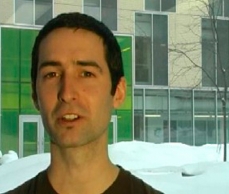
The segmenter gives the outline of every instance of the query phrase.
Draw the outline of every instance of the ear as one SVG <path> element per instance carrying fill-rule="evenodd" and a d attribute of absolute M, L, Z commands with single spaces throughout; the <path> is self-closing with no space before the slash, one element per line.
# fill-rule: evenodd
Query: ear
<path fill-rule="evenodd" d="M 123 77 L 121 77 L 117 86 L 116 89 L 113 99 L 113 106 L 114 108 L 118 108 L 124 101 L 126 96 L 126 79 Z"/>

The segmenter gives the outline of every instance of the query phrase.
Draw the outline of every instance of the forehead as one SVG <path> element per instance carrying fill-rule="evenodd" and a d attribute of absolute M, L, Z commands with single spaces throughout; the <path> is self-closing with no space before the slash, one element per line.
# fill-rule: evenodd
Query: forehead
<path fill-rule="evenodd" d="M 91 53 L 91 54 L 95 53 L 100 56 L 104 56 L 105 50 L 104 44 L 103 43 L 103 39 L 95 33 L 87 30 L 82 29 L 66 28 L 58 28 L 49 33 L 41 42 L 39 48 L 39 58 L 45 55 L 45 53 L 53 53 L 58 52 L 64 54 L 61 52 L 82 52 L 81 54 L 86 53 L 84 54 L 88 54 L 87 52 Z"/>

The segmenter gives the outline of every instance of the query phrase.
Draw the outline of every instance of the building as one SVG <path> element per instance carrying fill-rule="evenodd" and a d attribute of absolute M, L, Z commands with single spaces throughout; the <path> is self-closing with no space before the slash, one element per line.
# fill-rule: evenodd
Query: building
<path fill-rule="evenodd" d="M 10 149 L 17 150 L 21 156 L 50 150 L 47 145 L 48 141 L 47 135 L 44 131 L 39 114 L 34 108 L 30 96 L 30 52 L 35 37 L 38 31 L 48 20 L 62 12 L 80 11 L 89 14 L 104 22 L 114 32 L 121 46 L 124 60 L 125 72 L 128 82 L 128 94 L 125 104 L 113 113 L 109 131 L 109 138 L 111 142 L 135 139 L 157 143 L 168 142 L 180 142 L 191 145 L 201 145 L 209 143 L 222 143 L 224 122 L 226 121 L 228 134 L 229 132 L 229 92 L 227 91 L 229 82 L 229 0 L 223 0 L 99 0 L 0 0 L 0 39 L 1 51 L 0 55 L 1 85 L 1 100 L 0 149 L 4 152 Z M 222 97 L 225 93 L 227 107 L 222 109 Z"/>

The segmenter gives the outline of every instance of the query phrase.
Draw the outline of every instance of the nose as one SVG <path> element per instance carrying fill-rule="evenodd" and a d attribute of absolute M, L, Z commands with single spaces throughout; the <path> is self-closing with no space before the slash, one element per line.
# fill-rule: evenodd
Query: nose
<path fill-rule="evenodd" d="M 63 75 L 60 80 L 59 91 L 58 90 L 58 95 L 57 97 L 60 102 L 63 102 L 68 103 L 72 101 L 76 100 L 76 86 L 75 84 L 76 80 L 74 80 L 71 76 Z"/>

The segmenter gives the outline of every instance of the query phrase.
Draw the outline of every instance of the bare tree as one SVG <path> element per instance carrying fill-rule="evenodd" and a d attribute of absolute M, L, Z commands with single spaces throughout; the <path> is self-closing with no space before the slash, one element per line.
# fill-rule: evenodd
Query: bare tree
<path fill-rule="evenodd" d="M 227 159 L 227 107 L 229 76 L 229 58 L 225 61 L 223 53 L 223 44 L 229 44 L 229 42 L 225 42 L 219 35 L 219 29 L 218 25 L 219 21 L 219 14 L 220 16 L 222 11 L 224 0 L 195 0 L 195 11 L 200 14 L 193 15 L 192 18 L 193 22 L 187 22 L 187 24 L 183 24 L 183 33 L 192 33 L 192 37 L 193 36 L 197 37 L 193 39 L 198 40 L 193 42 L 191 37 L 188 41 L 187 39 L 182 41 L 182 34 L 179 34 L 179 44 L 175 40 L 169 47 L 169 52 L 173 58 L 173 63 L 177 63 L 182 57 L 183 63 L 182 67 L 175 71 L 176 76 L 173 76 L 173 82 L 180 76 L 184 76 L 191 71 L 193 72 L 196 71 L 196 75 L 202 73 L 202 76 L 197 76 L 197 80 L 193 85 L 193 87 L 199 87 L 202 85 L 204 76 L 210 81 L 212 86 L 217 90 L 218 96 L 221 101 L 222 106 L 223 122 L 223 141 L 224 147 L 223 160 L 226 161 Z M 194 54 L 198 51 L 200 53 L 204 41 L 201 37 L 201 24 L 202 18 L 208 19 L 206 20 L 210 22 L 210 33 L 211 39 L 208 43 L 209 47 L 209 53 L 211 50 L 213 58 L 215 56 L 214 66 L 210 68 L 207 66 L 202 64 L 200 55 Z M 218 77 L 218 79 L 220 75 L 220 81 L 216 78 Z M 227 52 L 227 57 L 229 54 Z M 226 27 L 229 28 L 229 25 Z"/>

